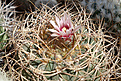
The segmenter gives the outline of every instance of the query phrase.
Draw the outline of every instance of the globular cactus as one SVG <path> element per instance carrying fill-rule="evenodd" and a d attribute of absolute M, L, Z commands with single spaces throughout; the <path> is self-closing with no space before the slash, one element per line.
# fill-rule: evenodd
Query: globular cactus
<path fill-rule="evenodd" d="M 3 67 L 4 70 L 8 71 L 11 76 L 13 80 L 28 81 L 30 80 L 35 81 L 45 81 L 49 80 L 62 81 L 101 81 L 117 79 L 117 80 L 121 77 L 120 73 L 121 69 L 120 62 L 121 57 L 120 56 L 120 47 L 119 36 L 112 32 L 105 29 L 104 26 L 103 18 L 95 24 L 90 17 L 93 14 L 88 14 L 84 8 L 79 4 L 72 2 L 73 3 L 68 3 L 65 5 L 59 7 L 57 6 L 51 8 L 43 4 L 44 7 L 34 12 L 28 14 L 26 12 L 25 17 L 17 19 L 14 23 L 10 24 L 12 25 L 14 29 L 9 39 L 9 43 L 7 44 L 13 45 L 13 48 L 9 51 L 6 52 L 1 58 L 5 59 L 5 63 Z M 64 39 L 61 35 L 53 37 L 52 35 L 53 33 L 54 32 L 50 32 L 50 29 L 55 29 L 58 24 L 56 17 L 61 18 L 63 18 L 65 13 L 69 15 L 71 19 L 72 20 L 70 21 L 75 29 L 78 25 L 80 27 L 77 31 L 73 33 L 69 41 Z M 66 25 L 71 26 L 67 24 L 66 24 L 64 29 L 62 29 L 63 33 L 69 29 L 66 26 Z M 55 25 L 54 23 L 53 25 L 51 21 L 55 22 Z M 58 30 L 58 32 L 61 31 L 61 30 Z"/>
<path fill-rule="evenodd" d="M 13 23 L 11 22 L 14 21 L 14 20 L 15 19 L 11 18 L 15 12 L 14 9 L 17 7 L 13 6 L 12 7 L 13 2 L 10 2 L 10 3 L 6 5 L 6 4 L 4 1 L 3 4 L 0 0 L 0 49 L 1 49 L 6 45 L 8 33 L 5 32 L 12 31 L 12 25 L 11 28 L 9 24 Z M 8 28 L 8 26 L 9 26 L 9 27 Z"/>
<path fill-rule="evenodd" d="M 93 14 L 93 16 L 92 17 L 96 19 L 99 19 L 104 17 L 105 21 L 105 26 L 109 27 L 108 28 L 107 30 L 111 30 L 109 29 L 113 28 L 112 31 L 117 30 L 120 34 L 121 30 L 121 1 L 119 0 L 79 0 L 80 4 L 87 8 L 87 10 Z"/>
<path fill-rule="evenodd" d="M 5 50 L 8 42 L 8 38 L 9 34 L 8 36 L 9 33 L 8 32 L 13 29 L 12 28 L 10 25 L 10 24 L 14 19 L 10 17 L 13 16 L 14 12 L 14 9 L 17 7 L 13 6 L 12 7 L 13 2 L 10 2 L 10 3 L 6 5 L 6 4 L 4 1 L 2 4 L 1 0 L 0 1 L 0 81 L 12 81 L 10 78 L 9 73 L 4 71 L 3 67 L 2 69 L 3 63 L 3 59 L 1 57 L 6 53 L 2 50 Z"/>

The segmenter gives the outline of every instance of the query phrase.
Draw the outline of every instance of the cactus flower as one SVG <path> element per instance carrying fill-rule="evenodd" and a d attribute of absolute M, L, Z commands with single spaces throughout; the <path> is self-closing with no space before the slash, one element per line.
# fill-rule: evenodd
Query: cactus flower
<path fill-rule="evenodd" d="M 54 29 L 47 29 L 53 33 L 51 36 L 53 37 L 57 37 L 55 36 L 63 38 L 67 40 L 69 39 L 70 41 L 71 37 L 72 36 L 73 36 L 76 31 L 80 29 L 78 28 L 82 27 L 80 25 L 75 27 L 73 27 L 73 25 L 71 21 L 71 17 L 65 13 L 64 16 L 60 17 L 62 18 L 60 20 L 56 15 L 56 22 L 55 22 L 51 20 L 50 23 L 53 25 Z M 57 23 L 57 24 L 56 25 L 56 23 Z"/>

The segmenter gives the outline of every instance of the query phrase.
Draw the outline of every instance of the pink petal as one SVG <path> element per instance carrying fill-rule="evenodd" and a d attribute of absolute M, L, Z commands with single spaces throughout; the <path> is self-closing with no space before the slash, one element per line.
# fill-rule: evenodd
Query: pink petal
<path fill-rule="evenodd" d="M 72 34 L 72 30 L 66 30 L 66 33 L 67 35 Z"/>
<path fill-rule="evenodd" d="M 72 24 L 70 19 L 68 19 L 67 22 L 69 27 L 72 27 Z"/>
<path fill-rule="evenodd" d="M 61 33 L 59 34 L 63 36 L 67 34 L 63 31 L 58 32 Z"/>
<path fill-rule="evenodd" d="M 55 29 L 59 31 L 59 28 L 54 21 L 51 20 L 50 22 L 54 27 Z"/>
<path fill-rule="evenodd" d="M 70 15 L 67 15 L 65 12 L 64 17 L 64 21 L 65 19 L 64 25 L 68 25 L 70 28 L 72 26 L 71 19 Z"/>
<path fill-rule="evenodd" d="M 60 28 L 61 32 L 63 27 L 64 27 L 64 23 L 62 19 L 60 22 Z"/>
<path fill-rule="evenodd" d="M 67 13 L 64 13 L 64 19 L 67 19 L 68 17 Z"/>
<path fill-rule="evenodd" d="M 64 15 L 62 19 L 63 19 L 64 23 L 64 25 L 68 23 L 67 18 L 68 18 L 66 13 L 64 13 Z"/>
<path fill-rule="evenodd" d="M 50 36 L 56 37 L 54 36 L 60 36 L 58 34 L 54 33 Z"/>
<path fill-rule="evenodd" d="M 73 33 L 74 33 L 80 29 L 81 27 L 81 25 L 77 26 L 76 26 L 73 31 Z"/>
<path fill-rule="evenodd" d="M 53 29 L 47 29 L 50 31 L 55 33 L 59 33 L 59 32 Z"/>
<path fill-rule="evenodd" d="M 56 21 L 59 27 L 60 27 L 60 21 L 58 17 L 56 15 L 55 18 L 56 16 Z"/>

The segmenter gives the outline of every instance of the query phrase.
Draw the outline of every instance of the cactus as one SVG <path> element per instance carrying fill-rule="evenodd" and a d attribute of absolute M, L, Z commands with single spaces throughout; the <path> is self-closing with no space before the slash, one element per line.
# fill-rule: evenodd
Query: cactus
<path fill-rule="evenodd" d="M 112 31 L 116 30 L 118 30 L 114 32 L 119 32 L 120 34 L 121 30 L 121 1 L 119 0 L 80 0 L 80 4 L 87 8 L 88 12 L 90 12 L 94 15 L 92 17 L 96 19 L 99 19 L 104 17 L 105 21 L 105 26 L 109 27 L 108 28 L 107 30 L 110 30 L 112 27 Z"/>
<path fill-rule="evenodd" d="M 5 72 L 4 69 L 1 68 L 3 65 L 3 59 L 1 57 L 6 53 L 2 50 L 5 50 L 8 42 L 8 38 L 10 30 L 11 30 L 13 29 L 8 27 L 11 27 L 10 24 L 14 19 L 10 17 L 13 16 L 14 12 L 15 6 L 12 6 L 13 2 L 10 2 L 10 3 L 6 5 L 6 4 L 4 1 L 2 4 L 1 0 L 0 0 L 0 81 L 5 81 L 3 80 L 8 81 L 12 81 L 9 75 L 9 72 Z"/>
<path fill-rule="evenodd" d="M 15 6 L 12 6 L 13 2 L 10 2 L 9 4 L 6 5 L 6 3 L 5 2 L 1 3 L 1 1 L 0 1 L 0 49 L 3 49 L 4 46 L 6 45 L 7 42 L 8 34 L 6 33 L 7 31 L 11 31 L 12 30 L 12 27 L 9 26 L 9 24 L 11 24 L 12 21 L 15 19 L 11 18 L 11 16 L 13 16 L 15 7 L 16 8 Z M 9 27 L 7 27 L 8 25 Z M 10 27 L 10 28 L 9 27 Z"/>
<path fill-rule="evenodd" d="M 16 20 L 15 21 L 9 25 L 13 27 L 13 31 L 11 31 L 11 35 L 9 36 L 9 40 L 8 45 L 12 45 L 14 47 L 8 51 L 0 58 L 5 59 L 5 62 L 3 68 L 5 70 L 10 74 L 13 80 L 28 81 L 28 80 L 35 81 L 43 81 L 52 80 L 59 81 L 57 80 L 64 81 L 99 81 L 119 79 L 121 77 L 120 72 L 121 69 L 120 64 L 120 42 L 120 38 L 118 35 L 111 31 L 106 30 L 104 27 L 105 21 L 104 23 L 103 18 L 95 24 L 91 18 L 90 18 L 92 14 L 90 14 L 86 13 L 86 9 L 81 6 L 80 4 L 72 2 L 62 6 L 56 6 L 51 8 L 46 5 L 42 4 L 43 6 L 42 8 L 30 13 L 26 13 L 24 18 L 23 16 Z M 53 34 L 48 30 L 50 29 L 54 29 L 54 27 L 50 22 L 51 20 L 56 22 L 56 20 L 55 16 L 62 18 L 65 12 L 66 13 L 70 15 L 71 21 L 73 25 L 73 27 L 80 26 L 79 30 L 75 32 L 71 39 L 73 40 L 69 41 L 65 41 L 64 38 L 54 37 L 50 36 Z"/>

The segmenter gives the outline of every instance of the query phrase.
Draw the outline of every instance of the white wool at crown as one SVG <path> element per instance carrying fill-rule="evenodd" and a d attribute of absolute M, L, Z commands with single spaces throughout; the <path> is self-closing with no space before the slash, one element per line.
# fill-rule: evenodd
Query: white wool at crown
<path fill-rule="evenodd" d="M 51 7 L 57 4 L 57 1 L 55 0 L 36 0 L 35 3 L 35 4 L 38 8 L 40 5 L 40 3 L 46 4 L 49 4 L 47 5 Z M 50 3 L 48 3 L 48 2 L 49 2 Z"/>

